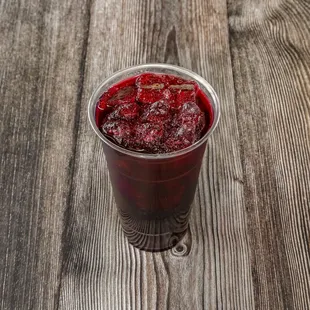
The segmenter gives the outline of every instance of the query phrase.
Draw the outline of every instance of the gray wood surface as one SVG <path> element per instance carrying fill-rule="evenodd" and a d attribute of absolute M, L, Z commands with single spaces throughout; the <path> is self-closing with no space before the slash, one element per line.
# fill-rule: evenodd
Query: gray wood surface
<path fill-rule="evenodd" d="M 2 112 L 0 118 L 0 309 L 310 309 L 310 15 L 310 2 L 306 0 L 246 0 L 118 1 L 114 0 L 72 1 L 10 1 L 0 0 L 0 96 Z M 222 115 L 219 127 L 209 141 L 190 220 L 190 229 L 181 244 L 171 250 L 160 253 L 149 253 L 137 250 L 128 244 L 122 233 L 111 190 L 102 146 L 87 122 L 86 107 L 92 91 L 105 78 L 117 70 L 131 65 L 149 62 L 165 62 L 189 68 L 206 78 L 215 88 L 220 98 Z"/>
<path fill-rule="evenodd" d="M 64 218 L 67 207 L 70 203 L 70 197 L 76 140 L 76 124 L 80 114 L 81 90 L 83 85 L 84 59 L 88 36 L 88 7 L 82 0 L 73 2 L 63 1 L 0 1 L 0 99 L 1 103 L 0 126 L 0 204 L 1 208 L 0 225 L 0 284 L 0 309 L 53 309 L 59 294 L 59 290 L 63 251 L 61 239 L 64 228 Z"/>

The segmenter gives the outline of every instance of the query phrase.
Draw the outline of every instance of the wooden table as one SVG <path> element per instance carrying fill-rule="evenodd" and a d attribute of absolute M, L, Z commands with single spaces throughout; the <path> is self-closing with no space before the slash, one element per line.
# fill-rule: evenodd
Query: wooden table
<path fill-rule="evenodd" d="M 310 309 L 310 4 L 309 0 L 184 0 L 180 1 L 46 0 L 14 1 L 0 0 L 0 97 L 1 103 L 0 126 L 0 210 L 0 309 L 274 309 Z M 213 85 L 220 97 L 222 116 L 219 126 L 208 144 L 190 221 L 190 229 L 180 246 L 162 253 L 147 253 L 131 247 L 123 236 L 115 207 L 101 143 L 89 126 L 86 112 L 89 97 L 97 85 L 116 70 L 137 64 L 151 62 L 171 63 L 191 69 L 204 77 Z"/>

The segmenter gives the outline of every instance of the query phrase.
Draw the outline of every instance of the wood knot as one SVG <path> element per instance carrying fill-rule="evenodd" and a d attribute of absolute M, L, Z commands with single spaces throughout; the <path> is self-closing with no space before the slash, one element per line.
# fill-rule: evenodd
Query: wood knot
<path fill-rule="evenodd" d="M 188 247 L 184 244 L 180 243 L 178 244 L 173 248 L 172 249 L 172 255 L 179 257 L 182 257 L 187 255 L 189 251 L 188 252 Z"/>
<path fill-rule="evenodd" d="M 188 229 L 184 237 L 180 240 L 175 245 L 171 250 L 171 254 L 176 257 L 183 257 L 188 256 L 191 250 L 192 240 L 191 231 L 189 226 Z"/>

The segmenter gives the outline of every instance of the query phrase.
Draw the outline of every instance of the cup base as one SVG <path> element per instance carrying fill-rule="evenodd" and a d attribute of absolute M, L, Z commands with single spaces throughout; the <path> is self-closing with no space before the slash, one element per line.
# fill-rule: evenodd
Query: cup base
<path fill-rule="evenodd" d="M 187 232 L 188 226 L 183 231 L 179 232 L 170 232 L 162 234 L 146 234 L 133 230 L 128 231 L 123 228 L 123 231 L 126 237 L 130 244 L 139 249 L 150 252 L 159 252 L 167 250 L 172 248 L 178 244 L 183 238 Z"/>

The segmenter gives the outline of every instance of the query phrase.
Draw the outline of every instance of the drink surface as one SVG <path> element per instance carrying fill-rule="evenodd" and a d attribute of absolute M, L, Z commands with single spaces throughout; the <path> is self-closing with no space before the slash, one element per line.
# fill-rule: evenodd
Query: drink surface
<path fill-rule="evenodd" d="M 134 151 L 153 154 L 160 153 L 168 153 L 186 148 L 196 142 L 204 135 L 211 125 L 213 117 L 211 107 L 208 99 L 198 86 L 196 82 L 184 79 L 176 76 L 151 73 L 143 73 L 143 74 L 126 79 L 114 85 L 102 94 L 97 104 L 96 111 L 96 119 L 97 125 L 105 136 L 116 144 L 124 148 Z"/>

